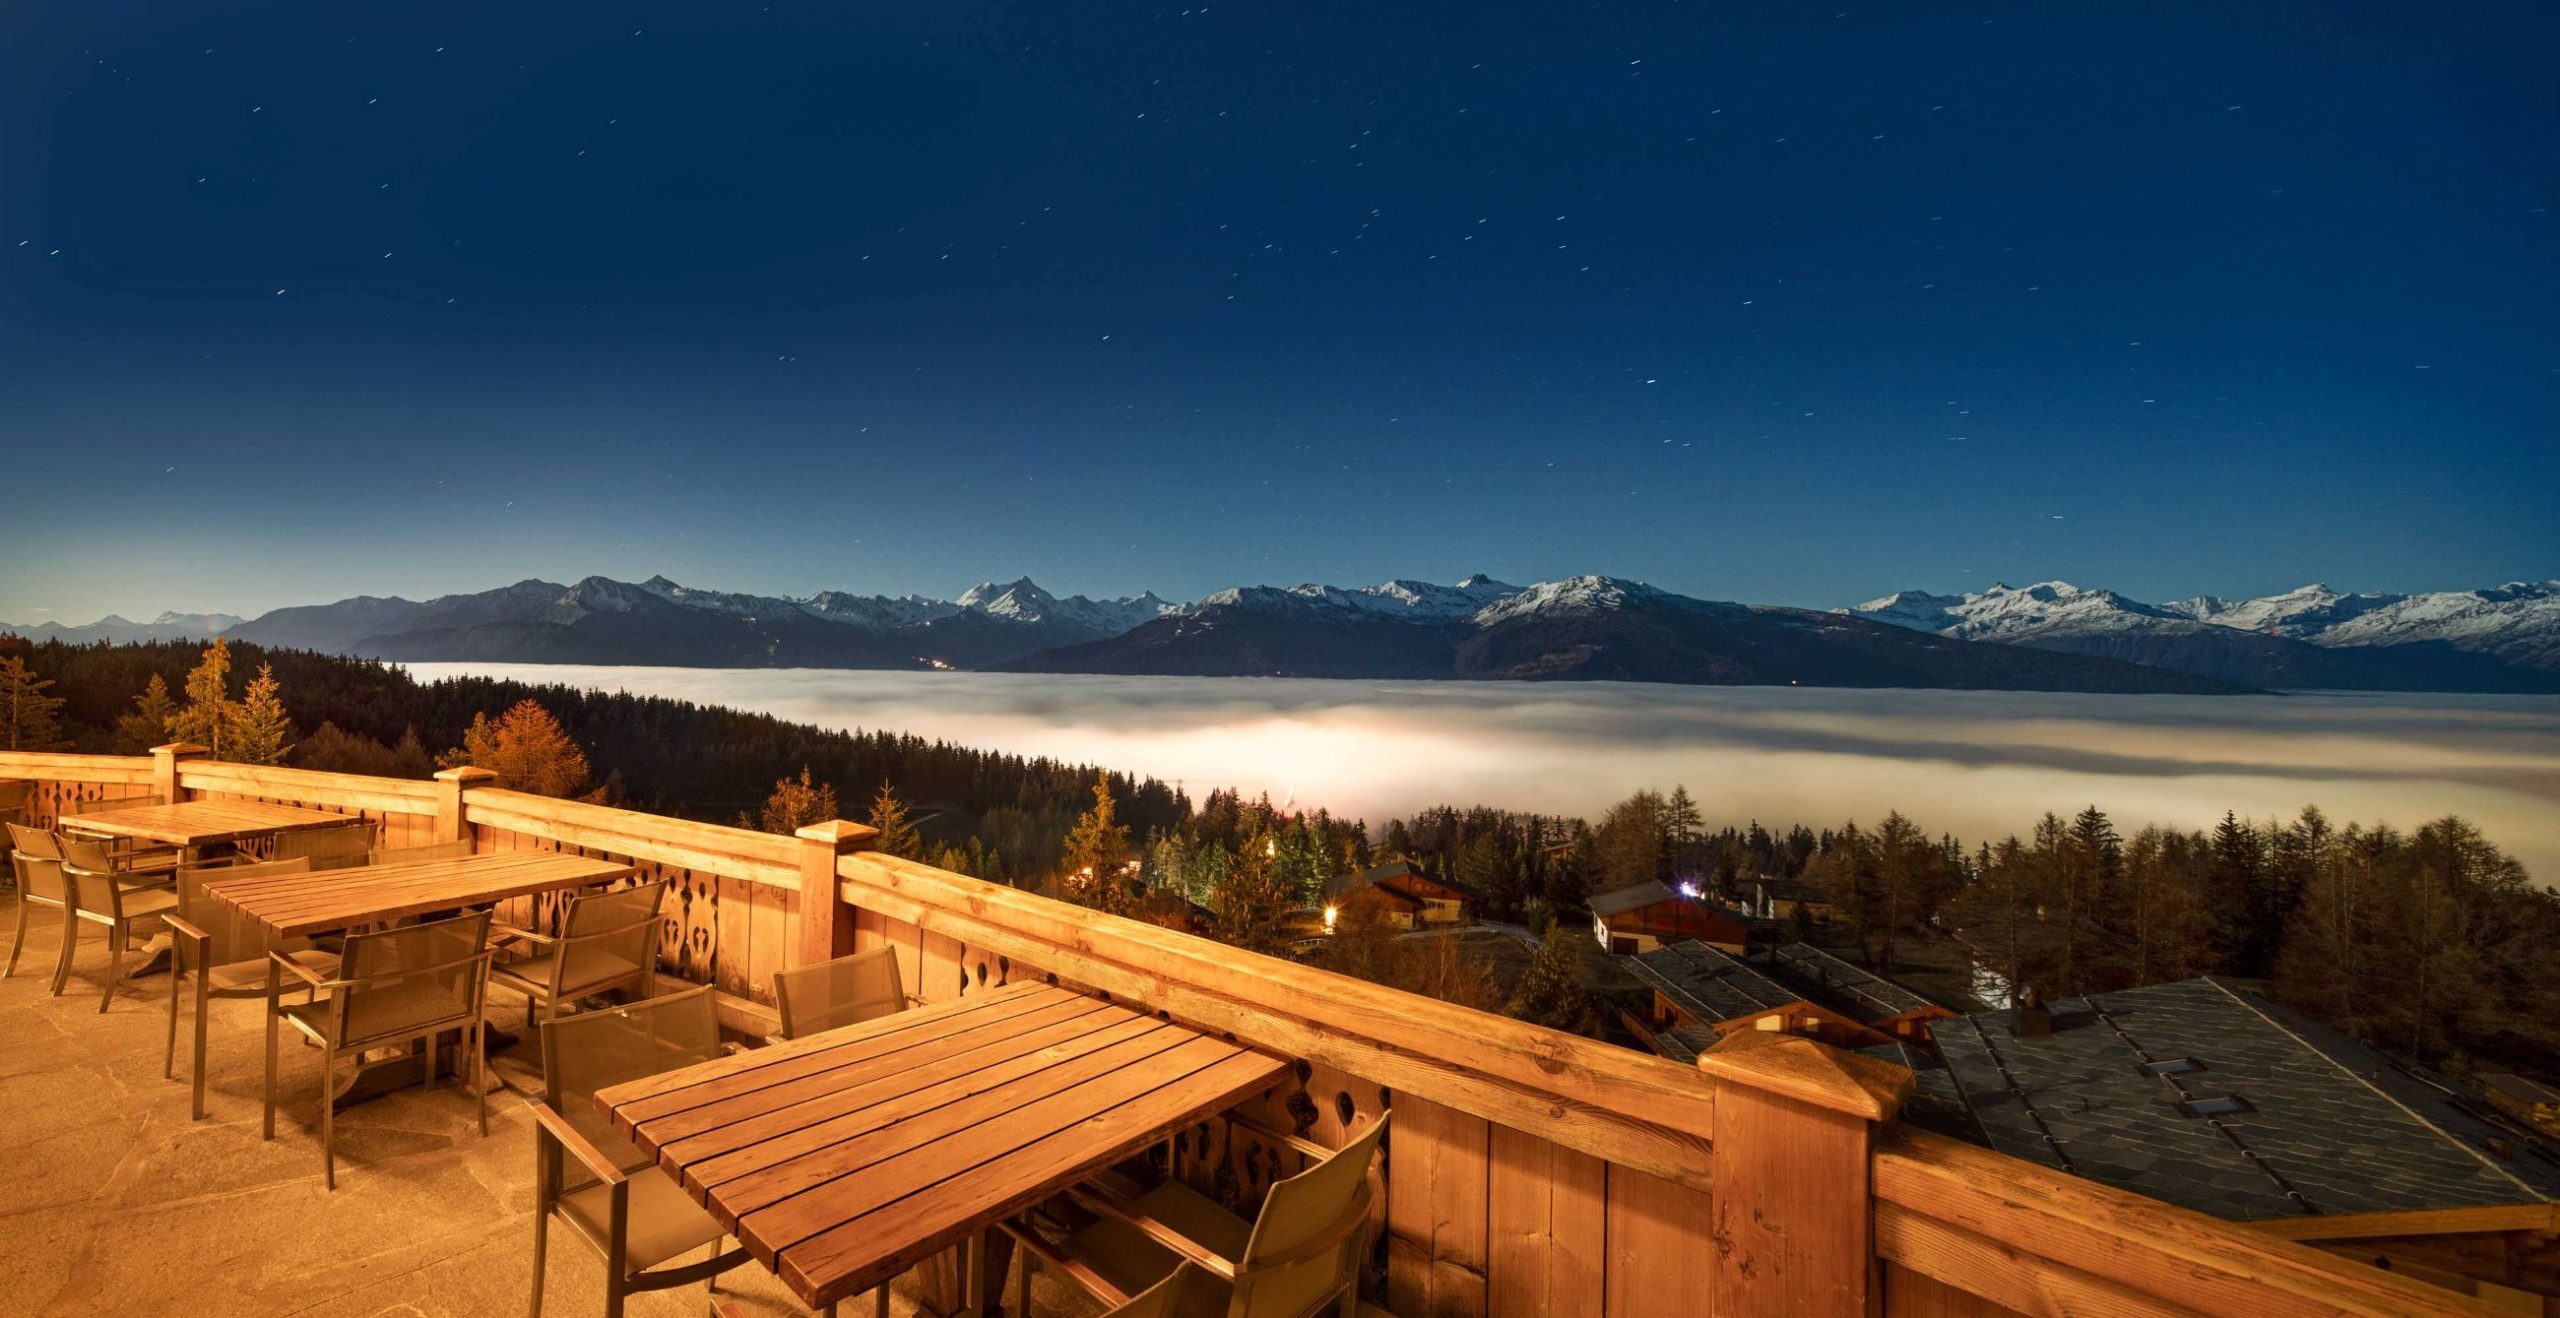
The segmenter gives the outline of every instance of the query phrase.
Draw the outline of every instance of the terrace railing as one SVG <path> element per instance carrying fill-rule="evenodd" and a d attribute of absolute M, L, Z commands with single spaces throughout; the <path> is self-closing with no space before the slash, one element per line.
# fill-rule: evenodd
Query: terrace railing
<path fill-rule="evenodd" d="M 2470 1296 L 1904 1126 L 1895 1119 L 1909 1073 L 1802 1039 L 1768 1036 L 1721 1047 L 1692 1067 L 870 852 L 871 829 L 835 820 L 785 837 L 507 791 L 480 769 L 447 769 L 426 782 L 227 764 L 180 745 L 143 757 L 0 753 L 0 777 L 33 780 L 38 823 L 91 801 L 136 796 L 248 798 L 359 812 L 380 822 L 390 846 L 469 839 L 484 849 L 566 850 L 624 860 L 675 884 L 661 959 L 666 972 L 718 987 L 730 1024 L 757 1034 L 769 1027 L 771 970 L 858 949 L 893 946 L 919 996 L 938 1001 L 1033 977 L 1067 983 L 1232 1036 L 1297 1062 L 1293 1083 L 1178 1139 L 1171 1170 L 1239 1203 L 1392 1106 L 1381 1213 L 1385 1265 L 1372 1299 L 1398 1315 L 2057 1314 L 2401 1315 L 2493 1312 Z M 539 900 L 509 917 L 544 919 Z"/>

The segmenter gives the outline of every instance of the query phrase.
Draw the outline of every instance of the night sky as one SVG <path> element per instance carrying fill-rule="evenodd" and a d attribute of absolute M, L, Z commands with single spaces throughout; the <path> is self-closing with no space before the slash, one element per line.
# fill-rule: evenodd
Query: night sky
<path fill-rule="evenodd" d="M 527 576 L 667 575 L 730 590 L 932 592 L 1028 573 L 1055 590 L 1189 596 L 1235 583 L 1618 573 L 1706 597 L 1831 606 L 1909 586 L 1956 590 L 2059 576 L 2148 598 L 2291 588 L 2446 589 L 2560 574 L 2560 7 L 2545 3 L 1891 6 L 1666 3 L 1391 5 L 376 4 L 17 0 L 0 23 L 0 619 L 34 621 L 484 588 Z"/>

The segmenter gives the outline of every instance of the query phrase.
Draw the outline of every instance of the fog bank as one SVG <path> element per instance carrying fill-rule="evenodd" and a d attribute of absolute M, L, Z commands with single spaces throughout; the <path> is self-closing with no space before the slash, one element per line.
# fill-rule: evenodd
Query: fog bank
<path fill-rule="evenodd" d="M 2316 803 L 2337 820 L 2384 821 L 2405 828 L 2451 812 L 2471 818 L 2545 883 L 2560 875 L 2560 698 L 2345 694 L 2218 698 L 1643 685 L 1348 681 L 449 664 L 406 664 L 423 681 L 462 673 L 642 693 L 749 709 L 828 727 L 888 729 L 1008 751 L 1091 762 L 1183 783 L 1196 794 L 1227 784 L 1372 820 L 1443 802 L 1591 816 L 1636 788 L 1686 783 L 1712 823 L 1870 821 L 1892 808 L 1968 840 L 2027 830 L 2039 813 L 2100 805 L 2127 831 L 2147 822 L 2203 828 L 2228 808 L 2264 818 Z"/>

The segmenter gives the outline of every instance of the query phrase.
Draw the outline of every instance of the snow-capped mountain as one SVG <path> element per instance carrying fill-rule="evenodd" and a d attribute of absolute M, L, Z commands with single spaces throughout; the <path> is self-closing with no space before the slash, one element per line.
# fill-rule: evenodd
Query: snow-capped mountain
<path fill-rule="evenodd" d="M 2275 595 L 2235 601 L 2205 595 L 2155 606 L 2109 591 L 2056 581 L 1957 595 L 1902 591 L 1839 612 L 1954 638 L 2110 655 L 2261 686 L 2500 691 L 2560 690 L 2560 582 L 2512 583 L 2488 590 L 2393 595 L 2344 593 L 2316 584 Z"/>
<path fill-rule="evenodd" d="M 1289 587 L 1254 586 L 1234 587 L 1205 596 L 1194 609 L 1221 607 L 1284 613 L 1295 611 L 1351 613 L 1407 621 L 1446 621 L 1466 618 L 1481 609 L 1519 593 L 1519 588 L 1477 573 L 1452 586 L 1405 579 L 1392 580 L 1375 587 L 1346 588 L 1310 583 Z"/>
<path fill-rule="evenodd" d="M 1026 624 L 1059 624 L 1093 632 L 1096 636 L 1113 635 L 1188 607 L 1163 600 L 1150 591 L 1137 596 L 1098 600 L 1079 595 L 1061 599 L 1042 589 L 1026 576 L 1007 583 L 980 583 L 952 602 L 954 609 Z"/>

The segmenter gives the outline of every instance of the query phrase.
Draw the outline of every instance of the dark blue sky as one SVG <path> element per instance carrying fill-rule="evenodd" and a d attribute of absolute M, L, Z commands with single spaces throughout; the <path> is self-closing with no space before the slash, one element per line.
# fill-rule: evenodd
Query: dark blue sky
<path fill-rule="evenodd" d="M 2292 587 L 2441 588 L 2560 573 L 2560 6 L 2380 4 L 1884 6 L 1664 3 L 1271 6 L 425 5 L 21 0 L 0 17 L 1 618 L 21 620 L 480 588 L 525 576 L 668 575 L 732 589 L 944 592 L 1026 571 L 1054 589 L 1190 595 L 1238 582 L 1612 572 L 1711 597 L 1831 605 L 1901 588 L 2063 576 L 2147 596 Z"/>

